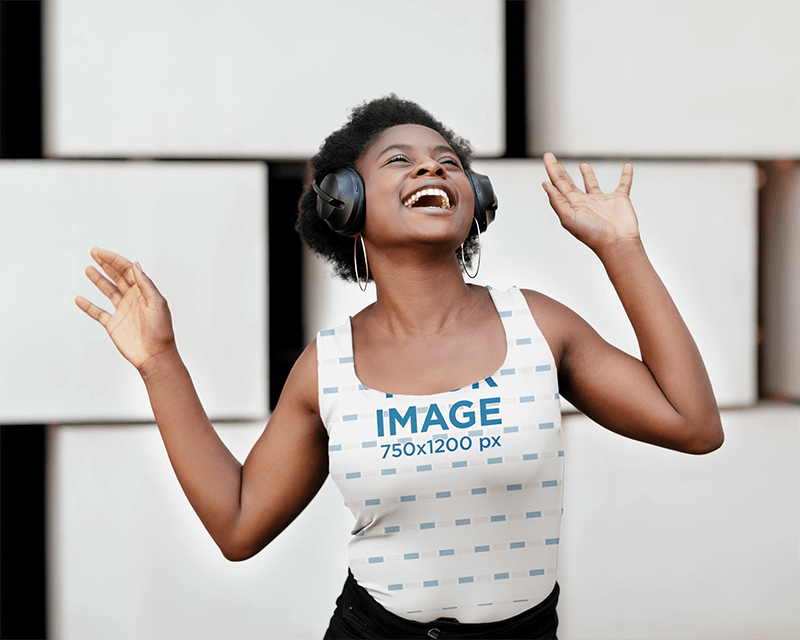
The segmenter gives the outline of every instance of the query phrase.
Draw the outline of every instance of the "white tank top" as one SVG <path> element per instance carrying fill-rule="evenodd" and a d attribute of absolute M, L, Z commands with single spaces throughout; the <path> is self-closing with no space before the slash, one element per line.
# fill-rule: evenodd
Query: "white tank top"
<path fill-rule="evenodd" d="M 330 472 L 355 520 L 349 547 L 349 566 L 356 580 L 386 609 L 403 618 L 423 622 L 449 616 L 463 623 L 489 622 L 509 618 L 541 602 L 554 589 L 563 498 L 563 444 L 557 374 L 552 354 L 518 288 L 490 292 L 503 323 L 508 346 L 505 360 L 498 372 L 463 389 L 425 396 L 388 394 L 364 387 L 355 374 L 351 323 L 317 334 L 320 412 L 329 436 Z"/>

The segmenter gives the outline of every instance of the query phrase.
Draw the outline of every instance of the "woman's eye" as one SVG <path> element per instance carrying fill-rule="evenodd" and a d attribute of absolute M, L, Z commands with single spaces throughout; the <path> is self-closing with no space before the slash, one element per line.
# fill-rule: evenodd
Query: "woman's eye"
<path fill-rule="evenodd" d="M 440 160 L 440 164 L 451 164 L 457 167 L 459 166 L 458 162 L 455 159 L 447 157 L 449 158 L 444 158 Z"/>
<path fill-rule="evenodd" d="M 390 163 L 401 161 L 409 161 L 407 157 L 401 154 L 399 155 L 394 156 L 387 160 L 387 164 Z"/>

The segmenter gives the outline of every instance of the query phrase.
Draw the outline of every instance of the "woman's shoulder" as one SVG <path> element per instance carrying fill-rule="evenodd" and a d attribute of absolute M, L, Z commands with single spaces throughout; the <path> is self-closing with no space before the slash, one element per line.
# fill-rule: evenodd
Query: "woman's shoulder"
<path fill-rule="evenodd" d="M 308 345 L 294 363 L 281 393 L 280 400 L 286 403 L 301 407 L 310 412 L 318 414 L 318 378 L 317 365 L 318 361 L 317 340 L 315 339 Z"/>
<path fill-rule="evenodd" d="M 557 363 L 566 346 L 574 337 L 576 333 L 588 328 L 586 322 L 574 311 L 562 303 L 538 291 L 529 289 L 520 289 L 521 292 L 536 323 L 549 345 Z"/>
<path fill-rule="evenodd" d="M 538 291 L 532 289 L 521 288 L 519 289 L 532 312 L 549 312 L 558 313 L 564 310 L 570 311 L 566 306 L 554 299 Z"/>
<path fill-rule="evenodd" d="M 572 309 L 555 299 L 541 292 L 535 290 L 520 288 L 520 290 L 527 303 L 529 308 L 535 317 L 538 315 L 545 319 L 551 316 L 560 320 L 577 315 Z"/>

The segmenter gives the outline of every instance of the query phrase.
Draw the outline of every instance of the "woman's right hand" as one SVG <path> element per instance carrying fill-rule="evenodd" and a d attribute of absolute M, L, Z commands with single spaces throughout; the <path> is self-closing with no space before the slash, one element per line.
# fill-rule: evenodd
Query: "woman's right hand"
<path fill-rule="evenodd" d="M 94 248 L 90 254 L 112 281 L 105 278 L 94 266 L 87 267 L 86 274 L 104 295 L 108 297 L 116 310 L 112 315 L 80 296 L 76 298 L 76 304 L 86 313 L 104 326 L 115 345 L 125 358 L 141 372 L 145 365 L 155 357 L 176 348 L 170 312 L 166 301 L 149 278 L 145 275 L 138 263 L 133 264 L 123 257 L 108 250 Z"/>

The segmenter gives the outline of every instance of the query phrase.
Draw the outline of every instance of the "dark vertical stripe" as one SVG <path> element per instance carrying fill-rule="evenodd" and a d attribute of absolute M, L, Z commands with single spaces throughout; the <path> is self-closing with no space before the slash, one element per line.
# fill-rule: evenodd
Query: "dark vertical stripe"
<path fill-rule="evenodd" d="M 269 292 L 269 353 L 270 407 L 274 409 L 287 377 L 295 361 L 304 348 L 303 323 L 303 309 L 302 246 L 298 233 L 294 229 L 298 201 L 302 193 L 305 162 L 270 162 L 269 167 L 268 203 Z"/>
<path fill-rule="evenodd" d="M 42 425 L 2 425 L 0 429 L 0 638 L 47 638 L 46 519 L 46 427 Z M 41 158 L 43 154 L 42 89 L 42 7 L 39 1 L 12 2 L 4 1 L 0 3 L 0 158 L 19 159 Z"/>
<path fill-rule="evenodd" d="M 506 113 L 506 158 L 526 158 L 528 153 L 527 144 L 526 44 L 526 2 L 522 0 L 505 0 L 505 79 Z"/>
<path fill-rule="evenodd" d="M 22 159 L 43 157 L 42 58 L 42 12 L 41 2 L 32 0 L 21 2 L 0 1 L 0 158 Z"/>
<path fill-rule="evenodd" d="M 2 425 L 0 429 L 0 637 L 22 639 L 47 638 L 46 520 L 46 427 L 42 425 Z"/>

